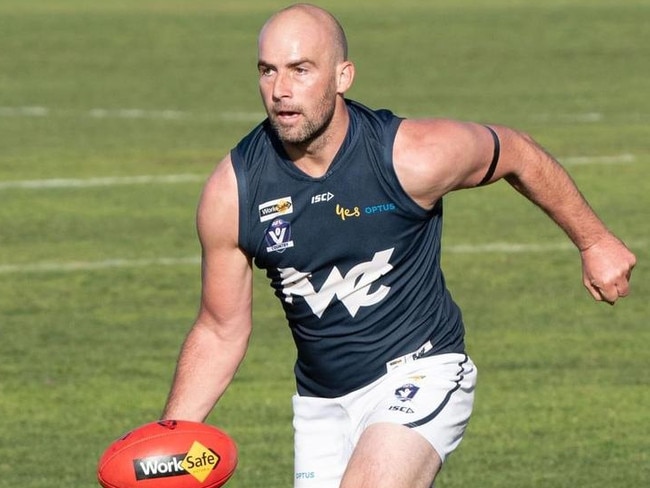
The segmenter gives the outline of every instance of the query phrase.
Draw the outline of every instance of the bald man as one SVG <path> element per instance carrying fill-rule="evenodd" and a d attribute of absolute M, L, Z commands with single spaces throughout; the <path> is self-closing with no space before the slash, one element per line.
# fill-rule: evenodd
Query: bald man
<path fill-rule="evenodd" d="M 503 179 L 549 215 L 579 249 L 583 268 L 583 283 L 595 300 L 612 304 L 627 295 L 635 256 L 597 217 L 563 168 L 527 135 L 507 127 L 438 119 L 410 120 L 397 117 L 387 110 L 373 110 L 344 97 L 356 75 L 342 27 L 330 13 L 309 4 L 296 4 L 274 14 L 259 33 L 258 62 L 260 94 L 268 117 L 225 156 L 206 183 L 196 217 L 202 252 L 202 294 L 199 314 L 183 345 L 163 418 L 203 421 L 229 385 L 246 351 L 252 327 L 252 265 L 265 269 L 288 320 L 296 346 L 294 413 L 295 441 L 295 488 L 430 488 L 446 457 L 460 444 L 471 413 L 477 372 L 465 349 L 462 316 L 446 288 L 439 262 L 443 196 L 452 191 L 476 187 Z"/>

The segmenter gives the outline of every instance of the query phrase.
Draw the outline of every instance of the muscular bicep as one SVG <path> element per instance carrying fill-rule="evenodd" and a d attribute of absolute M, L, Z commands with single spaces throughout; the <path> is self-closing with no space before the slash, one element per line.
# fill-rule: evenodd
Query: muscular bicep
<path fill-rule="evenodd" d="M 252 288 L 252 274 L 250 258 L 238 246 L 238 200 L 236 180 L 230 159 L 226 158 L 222 161 L 208 181 L 202 194 L 197 213 L 197 227 L 202 250 L 202 288 L 199 320 L 217 327 L 221 334 L 247 334 L 251 326 Z"/>
<path fill-rule="evenodd" d="M 498 130 L 480 124 L 442 119 L 405 120 L 400 127 L 395 141 L 394 152 L 395 169 L 403 187 L 415 201 L 425 208 L 429 208 L 441 197 L 450 191 L 472 187 L 495 180 L 502 176 L 503 168 L 499 167 L 501 145 L 496 146 L 499 140 Z"/>

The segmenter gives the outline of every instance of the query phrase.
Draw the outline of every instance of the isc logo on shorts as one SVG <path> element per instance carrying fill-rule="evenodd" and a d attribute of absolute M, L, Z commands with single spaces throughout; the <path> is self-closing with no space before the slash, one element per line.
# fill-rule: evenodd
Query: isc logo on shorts
<path fill-rule="evenodd" d="M 390 411 L 396 411 L 398 412 L 410 414 L 415 413 L 415 411 L 411 408 L 407 406 L 399 405 L 392 405 L 387 409 Z"/>

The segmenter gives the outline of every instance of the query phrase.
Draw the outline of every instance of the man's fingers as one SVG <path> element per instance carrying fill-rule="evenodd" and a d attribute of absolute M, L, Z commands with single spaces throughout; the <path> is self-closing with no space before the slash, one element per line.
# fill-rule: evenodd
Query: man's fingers
<path fill-rule="evenodd" d="M 629 293 L 629 281 L 626 279 L 622 279 L 610 285 L 605 285 L 594 282 L 589 283 L 587 287 L 588 290 L 594 299 L 598 301 L 604 301 L 612 305 L 621 297 L 626 297 Z"/>
<path fill-rule="evenodd" d="M 629 281 L 625 280 L 616 284 L 616 286 L 617 292 L 619 297 L 626 297 L 629 293 Z"/>
<path fill-rule="evenodd" d="M 590 282 L 592 283 L 588 283 L 587 288 L 591 294 L 593 298 L 597 301 L 604 301 L 612 305 L 613 305 L 618 297 L 618 292 L 614 286 L 608 288 L 595 282 Z"/>
<path fill-rule="evenodd" d="M 613 305 L 620 297 L 626 297 L 630 291 L 630 282 L 632 271 L 636 264 L 636 256 L 619 240 L 611 235 L 603 238 L 594 245 L 582 251 L 583 273 L 584 285 L 595 300 L 604 301 Z"/>

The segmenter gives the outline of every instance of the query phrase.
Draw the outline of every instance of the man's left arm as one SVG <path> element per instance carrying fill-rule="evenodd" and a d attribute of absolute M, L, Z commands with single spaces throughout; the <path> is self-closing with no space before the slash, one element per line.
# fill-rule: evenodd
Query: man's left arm
<path fill-rule="evenodd" d="M 527 134 L 504 126 L 492 125 L 488 126 L 445 119 L 404 120 L 396 136 L 393 153 L 396 173 L 407 193 L 423 208 L 431 208 L 439 198 L 452 191 L 474 187 L 504 179 L 518 191 L 543 210 L 568 236 L 580 251 L 583 271 L 583 283 L 594 299 L 614 304 L 618 298 L 628 295 L 630 275 L 636 262 L 634 254 L 605 225 L 588 203 L 568 173 L 558 162 Z"/>
<path fill-rule="evenodd" d="M 626 296 L 629 291 L 629 282 L 632 270 L 636 263 L 636 258 L 626 245 L 611 232 L 590 206 L 571 177 L 558 161 L 554 158 L 528 135 L 503 126 L 490 126 L 498 138 L 500 154 L 491 181 L 502 178 L 539 207 L 565 232 L 581 253 L 584 286 L 596 300 L 614 304 L 618 298 Z"/>

